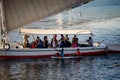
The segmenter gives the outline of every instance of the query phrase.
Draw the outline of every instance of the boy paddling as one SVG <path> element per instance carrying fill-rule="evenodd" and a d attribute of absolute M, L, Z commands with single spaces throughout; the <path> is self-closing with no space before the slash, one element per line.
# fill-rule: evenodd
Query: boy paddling
<path fill-rule="evenodd" d="M 79 48 L 78 48 L 76 52 L 76 56 L 80 56 L 81 54 Z"/>

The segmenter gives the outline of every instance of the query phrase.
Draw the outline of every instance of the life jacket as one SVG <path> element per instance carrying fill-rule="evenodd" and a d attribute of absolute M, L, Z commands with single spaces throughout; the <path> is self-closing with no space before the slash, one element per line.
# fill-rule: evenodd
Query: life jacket
<path fill-rule="evenodd" d="M 79 50 L 76 52 L 77 57 L 78 56 L 82 55 L 81 54 Z"/>

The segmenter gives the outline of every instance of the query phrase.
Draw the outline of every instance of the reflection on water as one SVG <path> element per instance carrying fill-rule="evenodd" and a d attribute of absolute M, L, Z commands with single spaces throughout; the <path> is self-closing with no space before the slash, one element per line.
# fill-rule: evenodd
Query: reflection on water
<path fill-rule="evenodd" d="M 3 80 L 110 80 L 110 79 L 114 80 L 118 80 L 120 77 L 120 61 L 119 63 L 120 58 L 120 54 L 112 55 L 114 54 L 106 54 L 108 55 L 98 56 L 89 56 L 83 57 L 80 59 L 67 59 L 63 60 L 45 59 L 25 59 L 7 60 L 0 60 L 0 79 Z"/>

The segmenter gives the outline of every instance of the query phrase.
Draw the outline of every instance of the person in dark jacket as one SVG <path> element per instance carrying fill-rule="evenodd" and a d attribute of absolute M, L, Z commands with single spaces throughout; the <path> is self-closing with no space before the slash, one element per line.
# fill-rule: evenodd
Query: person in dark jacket
<path fill-rule="evenodd" d="M 48 48 L 48 41 L 47 36 L 44 36 L 43 46 L 44 48 Z"/>

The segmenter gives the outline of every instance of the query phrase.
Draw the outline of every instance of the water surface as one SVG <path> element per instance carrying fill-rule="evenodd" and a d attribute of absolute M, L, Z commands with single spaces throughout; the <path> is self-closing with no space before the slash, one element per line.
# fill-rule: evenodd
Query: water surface
<path fill-rule="evenodd" d="M 115 54 L 117 55 L 111 54 L 106 54 L 108 55 L 96 56 L 89 56 L 83 57 L 80 59 L 67 59 L 63 60 L 45 59 L 25 59 L 7 60 L 0 60 L 1 65 L 0 66 L 0 76 L 1 80 L 119 80 L 120 76 L 120 61 L 119 63 L 120 58 L 120 54 Z"/>

